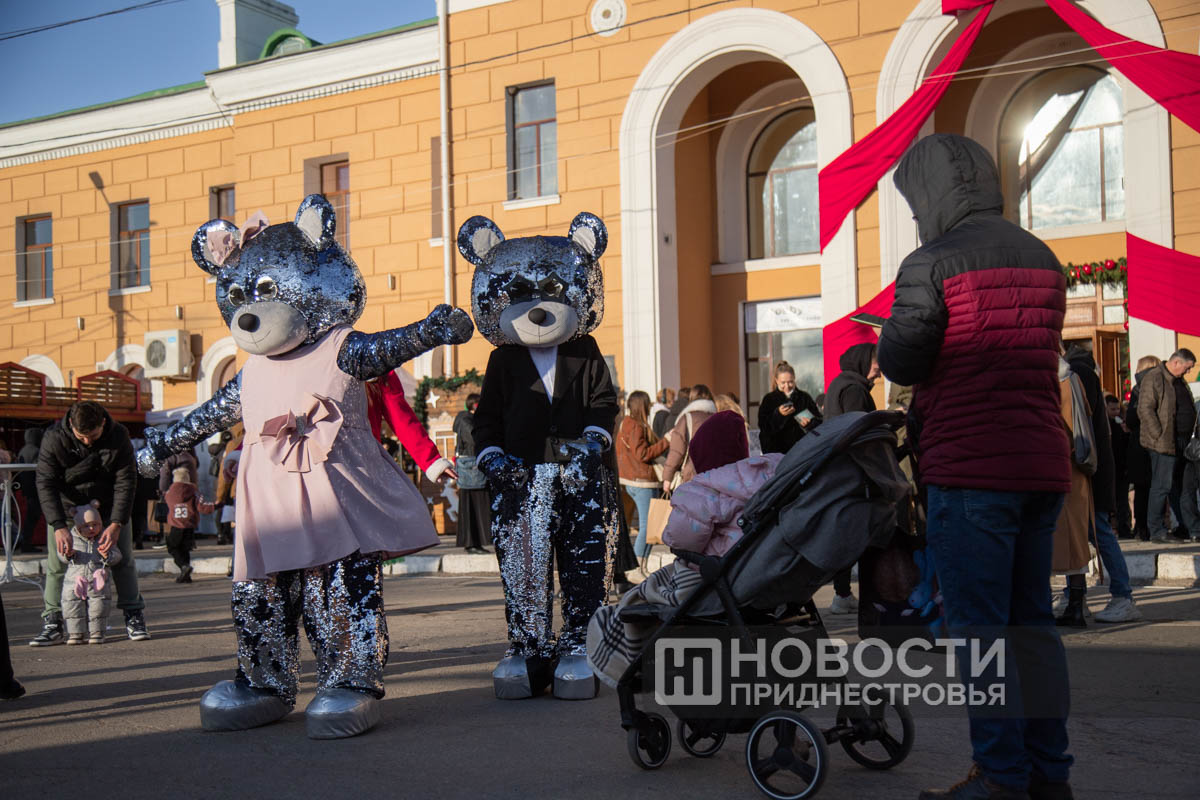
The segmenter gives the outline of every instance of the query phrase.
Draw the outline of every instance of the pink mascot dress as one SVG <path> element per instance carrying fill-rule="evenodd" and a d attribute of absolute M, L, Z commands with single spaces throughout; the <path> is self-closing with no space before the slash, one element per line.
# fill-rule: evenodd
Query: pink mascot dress
<path fill-rule="evenodd" d="M 250 354 L 242 371 L 203 405 L 167 429 L 150 429 L 137 461 L 143 474 L 156 474 L 159 462 L 242 420 L 246 429 L 238 477 L 232 608 L 238 649 L 236 677 L 213 686 L 200 701 L 201 723 L 205 730 L 243 730 L 281 719 L 295 707 L 299 679 L 301 622 L 317 661 L 318 694 L 306 709 L 306 729 L 311 738 L 340 738 L 364 732 L 377 723 L 389 642 L 382 592 L 382 559 L 434 546 L 438 539 L 418 490 L 371 434 L 363 382 L 388 374 L 394 367 L 436 346 L 466 342 L 474 331 L 466 312 L 439 305 L 424 321 L 369 335 L 351 329 L 365 305 L 365 287 L 357 267 L 334 239 L 334 210 L 322 196 L 313 194 L 301 203 L 294 222 L 269 226 L 260 218 L 240 230 L 224 220 L 213 220 L 197 230 L 191 250 L 198 265 L 216 277 L 217 303 L 236 343 Z"/>

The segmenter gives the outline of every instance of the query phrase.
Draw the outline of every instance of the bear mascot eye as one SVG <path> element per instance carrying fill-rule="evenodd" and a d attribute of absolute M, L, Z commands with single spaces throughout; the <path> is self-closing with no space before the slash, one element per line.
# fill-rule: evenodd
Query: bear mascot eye
<path fill-rule="evenodd" d="M 272 300 L 276 298 L 278 294 L 278 286 L 275 280 L 268 276 L 261 276 L 257 281 L 255 287 L 255 296 L 260 300 Z"/>
<path fill-rule="evenodd" d="M 232 284 L 227 291 L 227 296 L 230 304 L 235 307 L 245 304 L 246 300 L 246 293 L 240 285 L 236 284 Z"/>

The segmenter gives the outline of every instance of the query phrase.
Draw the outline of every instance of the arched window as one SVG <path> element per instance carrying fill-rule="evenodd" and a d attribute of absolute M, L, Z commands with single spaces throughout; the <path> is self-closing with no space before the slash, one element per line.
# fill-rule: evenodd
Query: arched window
<path fill-rule="evenodd" d="M 780 115 L 760 133 L 751 150 L 747 172 L 747 210 L 749 225 L 749 258 L 753 259 L 814 252 L 818 252 L 818 177 L 815 115 L 812 109 L 800 109 Z"/>
<path fill-rule="evenodd" d="M 1012 98 L 1002 120 L 1002 157 L 1009 211 L 1024 228 L 1033 230 L 1122 219 L 1125 213 L 1124 200 L 1123 104 L 1120 86 L 1111 75 L 1091 67 L 1070 67 L 1044 72 L 1023 85 Z"/>

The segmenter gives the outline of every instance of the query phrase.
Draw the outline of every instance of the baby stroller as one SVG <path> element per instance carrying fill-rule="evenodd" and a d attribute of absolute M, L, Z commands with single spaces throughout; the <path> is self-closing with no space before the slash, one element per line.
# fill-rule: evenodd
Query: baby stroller
<path fill-rule="evenodd" d="M 678 717 L 676 734 L 685 752 L 700 759 L 715 755 L 730 733 L 747 733 L 746 764 L 754 784 L 770 798 L 793 800 L 815 796 L 829 771 L 828 745 L 837 741 L 852 759 L 871 769 L 887 769 L 905 760 L 914 740 L 914 727 L 907 708 L 878 703 L 839 707 L 833 727 L 821 730 L 795 709 L 809 704 L 775 700 L 761 704 L 740 703 L 731 683 L 716 687 L 717 676 L 737 670 L 689 661 L 694 688 L 707 677 L 721 703 L 665 700 L 666 688 L 678 700 L 685 678 L 667 681 L 660 672 L 668 654 L 693 651 L 664 649 L 682 641 L 725 641 L 752 652 L 751 628 L 770 646 L 771 639 L 787 637 L 817 644 L 828 636 L 811 596 L 839 570 L 853 564 L 868 547 L 883 547 L 894 534 L 898 506 L 909 499 L 910 485 L 898 466 L 896 430 L 904 424 L 904 414 L 894 412 L 848 413 L 827 422 L 799 442 L 780 463 L 773 477 L 753 495 L 739 520 L 744 536 L 721 558 L 673 549 L 676 557 L 699 568 L 701 585 L 678 606 L 634 605 L 620 611 L 622 622 L 662 622 L 617 683 L 617 693 L 630 756 L 639 767 L 655 770 L 666 762 L 672 745 L 671 727 L 662 715 L 637 709 L 636 694 L 655 681 L 655 697 Z M 790 667 L 782 676 L 811 697 L 819 679 Z"/>

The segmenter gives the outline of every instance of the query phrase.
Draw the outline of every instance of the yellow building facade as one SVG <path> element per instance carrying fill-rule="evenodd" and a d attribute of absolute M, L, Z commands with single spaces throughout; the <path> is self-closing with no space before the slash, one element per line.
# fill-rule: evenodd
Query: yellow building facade
<path fill-rule="evenodd" d="M 448 31 L 451 232 L 475 213 L 490 216 L 508 236 L 564 233 L 578 211 L 596 212 L 609 226 L 605 320 L 595 335 L 627 391 L 704 382 L 754 408 L 771 363 L 786 357 L 819 384 L 820 326 L 847 313 L 886 286 L 917 239 L 911 214 L 886 176 L 822 253 L 816 249 L 816 172 L 889 116 L 935 67 L 967 21 L 941 15 L 939 0 L 449 0 Z M 407 324 L 446 298 L 441 212 L 439 27 L 431 21 L 346 42 L 315 46 L 296 31 L 281 30 L 258 59 L 224 66 L 192 84 L 113 104 L 0 127 L 0 357 L 45 373 L 56 386 L 105 367 L 143 378 L 149 333 L 182 332 L 184 354 L 176 373 L 146 380 L 157 410 L 201 402 L 234 373 L 239 356 L 215 308 L 212 281 L 191 261 L 191 237 L 201 223 L 225 213 L 239 224 L 260 208 L 272 222 L 289 221 L 306 193 L 325 192 L 340 210 L 339 225 L 368 285 L 368 305 L 357 327 L 369 331 Z M 1089 50 L 1040 0 L 999 0 L 969 60 L 923 131 L 970 134 L 998 157 L 1012 216 L 1044 237 L 1065 264 L 1123 257 L 1125 231 L 1185 252 L 1200 253 L 1200 135 L 1170 117 Z M 1150 44 L 1197 53 L 1200 3 L 1171 0 L 1088 0 L 1080 5 L 1109 27 Z M 1120 297 L 1105 295 L 1075 316 L 1070 338 L 1125 337 Z M 1166 356 L 1185 337 L 1133 320 L 1128 352 Z M 453 251 L 450 302 L 469 307 L 470 265 Z M 483 368 L 491 345 L 478 336 L 454 353 L 453 369 Z M 1037 119 L 1050 120 L 1049 157 L 1029 145 Z M 436 358 L 411 365 L 418 375 L 438 371 Z"/>

